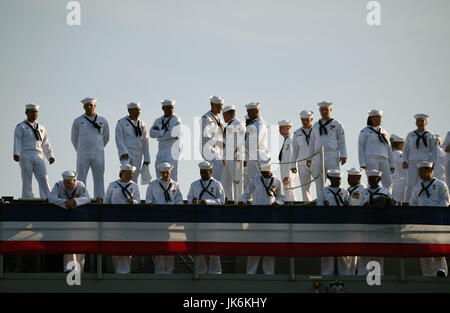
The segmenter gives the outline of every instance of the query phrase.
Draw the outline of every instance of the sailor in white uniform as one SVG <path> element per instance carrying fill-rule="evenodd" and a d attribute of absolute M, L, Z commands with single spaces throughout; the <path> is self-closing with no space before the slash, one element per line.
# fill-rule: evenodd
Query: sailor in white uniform
<path fill-rule="evenodd" d="M 393 134 L 391 137 L 392 155 L 393 153 L 395 171 L 392 175 L 392 194 L 394 200 L 401 203 L 406 202 L 405 196 L 407 185 L 407 181 L 408 171 L 405 169 L 403 169 L 403 163 L 404 159 L 403 156 L 404 138 Z"/>
<path fill-rule="evenodd" d="M 293 136 L 290 131 L 291 130 L 292 122 L 288 120 L 283 120 L 278 122 L 280 135 L 283 137 L 283 143 L 281 149 L 279 153 L 278 159 L 280 163 L 280 177 L 282 181 L 283 185 L 284 193 L 284 201 L 289 202 L 296 201 L 296 197 L 294 188 L 296 175 L 291 171 L 292 164 L 296 163 L 291 163 L 293 159 Z"/>
<path fill-rule="evenodd" d="M 226 163 L 224 156 L 224 125 L 220 118 L 224 101 L 223 97 L 211 96 L 210 98 L 211 110 L 204 114 L 201 119 L 201 132 L 202 130 L 201 139 L 202 144 L 201 147 L 201 153 L 204 160 L 212 162 L 213 166 L 212 176 L 223 185 L 224 175 L 224 167 Z"/>
<path fill-rule="evenodd" d="M 224 191 L 221 183 L 212 176 L 213 164 L 207 161 L 199 162 L 200 174 L 201 178 L 195 181 L 191 184 L 187 198 L 189 204 L 212 205 L 224 205 Z M 210 256 L 209 261 L 209 267 L 206 265 L 205 255 L 198 255 L 198 272 L 201 274 L 207 273 L 212 274 L 221 274 L 222 271 L 221 266 L 220 256 Z"/>
<path fill-rule="evenodd" d="M 311 168 L 306 165 L 309 154 L 309 150 L 310 140 L 312 129 L 313 111 L 305 110 L 299 113 L 301 119 L 302 127 L 295 131 L 293 137 L 293 157 L 291 165 L 291 170 L 294 174 L 298 173 L 300 179 L 303 201 L 306 202 L 312 201 L 311 192 L 311 187 L 312 177 Z"/>
<path fill-rule="evenodd" d="M 417 184 L 419 179 L 417 167 L 417 163 L 421 161 L 428 161 L 435 164 L 437 156 L 437 145 L 434 134 L 426 130 L 429 116 L 425 114 L 417 114 L 413 116 L 416 120 L 417 129 L 408 134 L 405 141 L 403 155 L 404 157 L 403 168 L 408 170 L 408 184 L 405 199 L 409 200 L 411 196 L 412 191 Z"/>
<path fill-rule="evenodd" d="M 103 203 L 106 204 L 124 204 L 122 205 L 131 204 L 140 204 L 140 195 L 138 186 L 132 179 L 136 168 L 131 165 L 120 165 L 120 179 L 117 180 L 109 184 Z M 132 256 L 114 256 L 112 257 L 115 273 L 122 274 L 126 274 L 130 273 Z"/>
<path fill-rule="evenodd" d="M 270 159 L 263 161 L 259 161 L 260 172 L 261 174 L 253 177 L 247 185 L 245 191 L 244 195 L 239 203 L 240 206 L 244 206 L 250 198 L 253 193 L 254 195 L 254 205 L 270 205 L 274 207 L 278 207 L 284 204 L 284 193 L 281 180 L 274 175 L 272 173 L 270 169 L 271 165 Z M 264 274 L 268 274 L 273 275 L 275 268 L 275 257 L 271 256 L 263 256 L 263 265 L 262 265 Z M 248 256 L 247 263 L 247 274 L 256 274 L 260 258 L 260 256 Z"/>
<path fill-rule="evenodd" d="M 158 151 L 155 163 L 155 170 L 158 174 L 158 164 L 165 162 L 170 162 L 173 166 L 171 175 L 171 179 L 177 182 L 178 168 L 178 163 L 180 152 L 180 138 L 182 122 L 180 117 L 174 114 L 174 106 L 176 101 L 171 99 L 166 99 L 161 102 L 163 112 L 164 110 L 164 115 L 155 120 L 150 131 L 150 136 L 153 138 L 157 138 L 158 144 Z"/>
<path fill-rule="evenodd" d="M 224 129 L 225 147 L 225 151 L 224 158 L 226 161 L 223 187 L 225 192 L 225 198 L 228 200 L 233 200 L 237 196 L 233 197 L 233 186 L 237 183 L 240 190 L 237 200 L 243 195 L 243 183 L 242 179 L 243 171 L 243 162 L 245 150 L 245 138 L 246 128 L 245 123 L 238 119 L 235 115 L 235 105 L 224 106 L 222 111 L 223 117 L 226 124 Z M 236 172 L 239 175 L 236 177 Z"/>
<path fill-rule="evenodd" d="M 160 204 L 179 205 L 183 205 L 183 197 L 178 182 L 171 179 L 171 173 L 173 169 L 173 165 L 167 162 L 164 162 L 157 165 L 159 171 L 160 177 L 150 183 L 147 189 L 145 202 L 149 205 Z M 155 269 L 155 274 L 172 274 L 174 267 L 174 255 L 154 255 L 152 257 Z"/>
<path fill-rule="evenodd" d="M 368 112 L 369 116 L 367 122 L 367 126 L 360 132 L 358 142 L 358 152 L 360 167 L 366 170 L 366 172 L 375 169 L 381 171 L 382 173 L 381 181 L 384 188 L 391 190 L 392 188 L 392 184 L 391 173 L 394 172 L 394 161 L 388 135 L 386 131 L 380 127 L 381 124 L 383 111 L 374 109 Z"/>
<path fill-rule="evenodd" d="M 325 172 L 331 169 L 339 169 L 340 165 L 344 165 L 347 159 L 347 155 L 344 130 L 341 122 L 335 119 L 331 115 L 333 102 L 328 101 L 318 102 L 321 118 L 314 125 L 311 133 L 309 155 L 312 156 L 322 145 L 324 149 Z M 321 168 L 320 155 L 316 154 L 307 161 L 307 165 L 311 167 L 312 175 L 314 177 L 321 175 Z M 316 191 L 318 195 L 323 187 L 323 180 L 319 178 L 316 181 Z"/>
<path fill-rule="evenodd" d="M 353 206 L 361 206 L 363 205 L 362 200 L 366 188 L 361 182 L 361 180 L 362 170 L 357 168 L 352 168 L 349 170 L 347 170 L 348 175 L 348 179 L 347 180 L 349 185 L 348 190 L 347 188 L 349 194 L 350 200 L 350 205 Z"/>
<path fill-rule="evenodd" d="M 441 146 L 442 138 L 441 136 L 436 134 L 435 136 L 437 143 L 437 147 L 436 162 L 434 165 L 433 173 L 434 177 L 445 182 L 447 181 L 446 174 L 447 157 L 446 153 L 442 147 Z"/>
<path fill-rule="evenodd" d="M 425 161 L 417 162 L 417 164 L 420 180 L 413 190 L 409 203 L 410 206 L 424 206 L 449 207 L 450 201 L 448 186 L 442 181 L 433 177 L 433 163 Z M 420 258 L 420 260 L 423 276 L 435 276 L 444 277 L 448 274 L 448 269 L 445 257 L 427 257 L 425 258 Z"/>
<path fill-rule="evenodd" d="M 49 203 L 56 205 L 66 210 L 75 209 L 79 207 L 90 203 L 91 199 L 87 190 L 82 182 L 77 180 L 77 174 L 73 171 L 69 170 L 62 173 L 63 180 L 56 183 L 55 184 L 48 198 Z M 71 271 L 73 268 L 67 268 L 68 263 L 72 261 L 77 262 L 76 264 L 80 266 L 80 271 L 83 273 L 85 261 L 85 254 L 64 254 L 64 271 Z"/>
<path fill-rule="evenodd" d="M 21 169 L 22 185 L 22 198 L 34 198 L 32 187 L 32 177 L 34 173 L 39 185 L 40 198 L 47 199 L 50 192 L 49 182 L 46 168 L 44 160 L 44 155 L 51 165 L 55 160 L 52 148 L 46 131 L 44 127 L 37 123 L 39 105 L 31 103 L 26 105 L 25 104 L 27 119 L 17 125 L 14 132 L 14 140 L 13 159 L 19 163 Z"/>
<path fill-rule="evenodd" d="M 368 206 L 373 205 L 373 201 L 381 197 L 386 197 L 393 198 L 389 190 L 379 186 L 381 180 L 382 172 L 377 170 L 371 170 L 367 172 L 369 185 L 364 192 L 362 201 L 363 205 Z M 367 268 L 367 264 L 371 261 L 376 261 L 380 263 L 381 269 L 381 275 L 385 274 L 384 273 L 384 257 L 358 256 L 358 276 L 366 276 L 368 272 Z"/>
<path fill-rule="evenodd" d="M 115 138 L 120 162 L 123 164 L 129 164 L 135 166 L 136 170 L 132 179 L 133 181 L 138 182 L 138 178 L 140 171 L 142 165 L 150 165 L 149 139 L 149 135 L 147 126 L 144 121 L 140 120 L 139 118 L 141 110 L 141 106 L 139 102 L 130 102 L 127 106 L 129 114 L 118 121 L 115 130 Z M 144 158 L 143 164 L 142 162 L 142 158 Z"/>
<path fill-rule="evenodd" d="M 446 153 L 446 174 L 447 186 L 449 186 L 450 184 L 450 131 L 448 131 L 444 141 L 442 145 L 442 147 Z"/>
<path fill-rule="evenodd" d="M 325 187 L 318 193 L 317 206 L 349 206 L 350 200 L 348 191 L 344 188 L 340 187 L 342 174 L 338 169 L 327 170 L 327 176 L 330 181 L 330 185 Z M 356 258 L 352 256 L 331 256 L 327 257 L 321 257 L 321 275 L 332 275 L 334 271 L 334 259 L 337 258 L 337 262 L 339 275 L 354 275 Z"/>
<path fill-rule="evenodd" d="M 96 98 L 89 97 L 82 100 L 85 113 L 74 120 L 71 133 L 71 140 L 74 147 L 77 152 L 77 167 L 78 179 L 86 185 L 86 181 L 89 168 L 91 168 L 93 177 L 94 187 L 94 197 L 98 200 L 104 198 L 104 176 L 105 164 L 104 149 L 109 140 L 109 126 L 107 120 L 95 113 L 96 103 Z"/>

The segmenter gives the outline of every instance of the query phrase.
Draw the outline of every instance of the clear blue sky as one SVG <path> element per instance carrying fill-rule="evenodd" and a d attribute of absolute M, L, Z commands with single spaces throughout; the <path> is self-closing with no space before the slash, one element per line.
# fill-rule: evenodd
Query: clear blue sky
<path fill-rule="evenodd" d="M 450 2 L 446 0 L 409 0 L 381 1 L 381 26 L 368 26 L 366 22 L 366 0 L 286 1 L 262 0 L 230 1 L 203 0 L 179 1 L 81 1 L 81 26 L 67 26 L 66 21 L 66 1 L 43 0 L 37 1 L 5 0 L 0 2 L 0 101 L 2 112 L 0 119 L 2 149 L 0 157 L 3 178 L 0 182 L 1 195 L 21 196 L 20 167 L 12 160 L 13 133 L 15 125 L 24 119 L 24 103 L 35 102 L 41 105 L 39 122 L 47 128 L 56 156 L 55 165 L 47 166 L 51 185 L 61 178 L 60 173 L 67 169 L 75 169 L 76 154 L 70 142 L 70 130 L 73 119 L 83 113 L 80 99 L 89 96 L 98 97 L 97 112 L 108 119 L 113 134 L 117 120 L 126 114 L 126 103 L 139 100 L 143 106 L 141 118 L 149 125 L 161 114 L 160 100 L 167 98 L 177 99 L 176 112 L 187 126 L 193 127 L 194 119 L 209 110 L 209 95 L 219 95 L 225 97 L 225 104 L 236 104 L 239 118 L 245 115 L 245 103 L 260 101 L 262 117 L 276 128 L 277 120 L 292 119 L 296 130 L 300 125 L 298 111 L 311 108 L 318 116 L 317 102 L 327 99 L 335 103 L 334 114 L 343 124 L 346 132 L 349 161 L 342 169 L 357 166 L 357 135 L 365 125 L 368 110 L 375 108 L 385 110 L 383 126 L 388 132 L 404 136 L 414 128 L 413 114 L 422 112 L 430 115 L 429 129 L 444 136 L 449 129 L 450 69 Z M 113 135 L 106 149 L 105 185 L 117 178 L 119 161 Z M 197 161 L 182 161 L 179 170 L 179 178 L 185 198 L 190 182 L 198 177 Z M 151 158 L 155 159 L 157 148 L 156 140 L 151 139 Z M 89 177 L 88 188 L 92 190 L 92 181 Z M 39 194 L 35 183 L 34 193 Z"/>

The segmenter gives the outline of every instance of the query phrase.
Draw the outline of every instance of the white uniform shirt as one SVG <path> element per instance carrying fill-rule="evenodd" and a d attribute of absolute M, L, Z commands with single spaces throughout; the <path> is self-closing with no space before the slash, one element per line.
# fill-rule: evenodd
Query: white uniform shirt
<path fill-rule="evenodd" d="M 284 139 L 283 140 L 284 142 L 281 151 L 281 158 L 280 163 L 285 163 L 290 162 L 293 158 L 293 136 L 294 135 L 290 134 Z M 290 170 L 292 165 L 296 165 L 294 163 L 291 163 L 287 164 L 281 164 L 280 167 L 280 175 L 282 180 L 286 177 L 290 177 L 291 170 L 290 172 Z"/>
<path fill-rule="evenodd" d="M 146 125 L 143 121 L 139 119 L 135 121 L 132 120 L 127 116 L 118 121 L 116 126 L 115 133 L 115 138 L 118 151 L 120 157 L 125 154 L 133 154 L 144 155 L 144 162 L 150 162 L 149 143 L 149 138 L 148 129 Z M 141 131 L 141 136 L 136 136 L 135 129 L 134 127 L 139 127 Z M 131 122 L 133 126 L 129 123 Z"/>
<path fill-rule="evenodd" d="M 224 134 L 226 135 L 225 142 L 226 143 L 225 148 L 225 152 L 224 159 L 229 160 L 236 159 L 236 154 L 241 155 L 245 148 L 245 138 L 246 128 L 245 124 L 239 119 L 235 117 L 225 125 L 225 130 Z M 230 142 L 226 142 L 227 139 Z M 229 151 L 226 149 L 231 149 Z"/>
<path fill-rule="evenodd" d="M 409 202 L 409 206 L 439 206 L 446 207 L 450 205 L 449 191 L 447 185 L 442 181 L 433 177 L 432 181 L 424 182 L 420 180 L 413 190 Z M 428 196 L 426 190 L 422 190 L 422 184 L 426 187 L 428 187 Z"/>
<path fill-rule="evenodd" d="M 417 136 L 416 132 L 420 135 L 424 135 L 416 130 L 409 133 L 406 138 L 404 145 L 404 150 L 403 154 L 404 156 L 404 160 L 408 162 L 411 161 L 427 161 L 435 163 L 437 154 L 437 143 L 435 137 L 433 133 L 427 131 L 424 137 L 426 138 L 427 146 L 425 146 L 421 138 L 419 141 L 419 148 L 417 148 Z"/>
<path fill-rule="evenodd" d="M 247 160 L 265 160 L 269 158 L 268 135 L 268 128 L 267 124 L 261 117 L 257 117 L 257 118 L 251 121 L 247 127 L 247 132 L 245 138 L 245 145 L 247 150 L 247 154 L 246 156 Z"/>
<path fill-rule="evenodd" d="M 172 146 L 175 143 L 179 143 L 180 130 L 181 122 L 182 124 L 181 118 L 174 114 L 172 116 L 168 117 L 161 116 L 155 120 L 150 130 L 150 137 L 157 138 L 159 149 L 161 149 Z M 158 130 L 153 129 L 155 126 L 158 127 Z"/>
<path fill-rule="evenodd" d="M 87 204 L 89 204 L 91 200 L 88 192 L 84 184 L 80 181 L 76 181 L 75 186 L 73 190 L 66 190 L 64 186 L 64 182 L 61 180 L 55 184 L 50 194 L 48 199 L 49 203 L 54 204 L 62 208 L 66 209 L 65 202 L 69 199 L 73 198 L 75 201 L 78 207 Z"/>
<path fill-rule="evenodd" d="M 201 119 L 201 127 L 202 135 L 201 133 L 202 142 L 201 149 L 202 147 L 201 153 L 204 159 L 209 161 L 216 160 L 223 160 L 223 129 L 224 125 L 219 116 L 214 116 L 212 112 L 209 111 L 203 115 Z"/>
<path fill-rule="evenodd" d="M 395 171 L 392 175 L 392 179 L 396 181 L 403 180 L 407 180 L 408 171 L 407 169 L 403 169 L 403 164 L 404 160 L 403 156 L 403 152 L 399 150 L 395 150 L 391 153 L 393 154 Z"/>
<path fill-rule="evenodd" d="M 358 184 L 358 185 L 351 187 L 353 186 L 349 186 L 347 190 L 348 190 L 349 196 L 351 200 L 350 203 L 351 206 L 361 206 L 364 204 L 363 201 L 363 197 L 366 187 L 362 184 Z"/>
<path fill-rule="evenodd" d="M 304 160 L 298 163 L 299 165 L 306 165 L 306 160 L 310 155 L 310 142 L 312 127 L 309 129 L 302 127 L 294 132 L 293 139 L 293 149 L 292 158 L 291 162 L 295 162 L 299 160 Z M 291 168 L 297 168 L 297 163 L 291 163 Z"/>
<path fill-rule="evenodd" d="M 433 173 L 434 176 L 439 179 L 443 181 L 446 181 L 446 170 L 447 156 L 445 152 L 442 148 L 438 146 L 437 149 L 437 154 L 436 161 Z"/>
<path fill-rule="evenodd" d="M 149 185 L 147 189 L 145 203 L 162 204 L 183 204 L 183 199 L 180 188 L 178 183 L 170 179 L 169 183 L 164 181 L 160 178 L 152 181 Z M 169 199 L 167 202 L 163 188 L 167 190 Z M 163 187 L 162 189 L 161 184 Z"/>
<path fill-rule="evenodd" d="M 362 205 L 366 204 L 367 202 L 371 203 L 370 202 L 371 193 L 373 193 L 372 200 L 374 200 L 378 198 L 382 195 L 388 196 L 388 197 L 392 198 L 392 194 L 388 190 L 380 186 L 376 188 L 369 188 L 371 187 L 366 188 L 363 194 Z"/>
<path fill-rule="evenodd" d="M 38 123 L 30 123 L 33 128 L 36 128 L 36 124 L 38 125 L 39 132 L 41 136 L 42 140 L 37 141 L 34 132 L 27 124 L 27 119 L 17 125 L 15 129 L 14 136 L 14 150 L 13 154 L 23 158 L 27 156 L 31 156 L 36 154 L 41 156 L 44 155 L 47 159 L 54 158 L 54 154 L 46 131 L 44 127 Z"/>
<path fill-rule="evenodd" d="M 390 143 L 388 139 L 388 133 L 384 129 L 367 126 L 360 132 L 358 142 L 358 150 L 359 162 L 361 167 L 366 167 L 367 165 L 366 157 L 380 157 L 388 160 L 390 167 L 394 167 L 394 162 Z M 376 132 L 379 132 L 384 139 L 379 140 L 381 139 Z"/>
<path fill-rule="evenodd" d="M 345 201 L 348 201 L 350 204 L 350 199 L 348 191 L 344 188 L 340 187 L 336 187 L 326 186 L 319 192 L 317 200 L 317 206 L 324 206 L 326 200 L 327 202 L 328 200 L 328 205 L 331 206 L 343 206 Z M 338 202 L 336 201 L 339 201 L 339 205 Z M 337 200 L 336 199 L 337 196 Z"/>
<path fill-rule="evenodd" d="M 128 182 L 129 183 L 121 182 L 119 179 L 109 184 L 103 203 L 106 204 L 129 204 L 128 199 L 131 195 L 134 204 L 140 204 L 140 195 L 138 185 L 132 181 Z M 124 195 L 121 188 L 119 184 L 127 190 Z"/>
<path fill-rule="evenodd" d="M 90 153 L 93 158 L 99 153 L 103 153 L 105 147 L 109 140 L 109 126 L 105 118 L 97 115 L 96 123 L 100 126 L 100 132 L 89 122 L 85 119 L 87 118 L 92 121 L 96 118 L 93 116 L 88 116 L 84 114 L 77 118 L 76 118 L 72 126 L 71 139 L 74 147 L 77 152 Z"/>
<path fill-rule="evenodd" d="M 254 205 L 270 205 L 274 202 L 280 203 L 280 205 L 284 204 L 284 189 L 283 191 L 281 180 L 272 174 L 271 178 L 265 178 L 261 175 L 254 176 L 249 182 L 246 187 L 242 200 L 243 202 L 247 202 L 251 197 L 252 194 L 254 194 Z"/>
<path fill-rule="evenodd" d="M 189 192 L 187 198 L 189 204 L 193 204 L 193 200 L 195 197 L 198 201 L 205 200 L 208 205 L 223 205 L 225 200 L 224 195 L 224 191 L 221 183 L 212 177 L 209 181 L 204 181 L 201 179 L 195 181 L 191 184 Z M 203 190 L 202 183 L 204 187 L 208 190 L 203 192 Z M 203 193 L 200 199 L 202 191 Z"/>
<path fill-rule="evenodd" d="M 320 135 L 320 123 L 325 124 L 326 122 L 321 119 L 315 123 L 314 123 L 311 135 L 309 149 L 309 155 L 312 155 L 319 147 L 324 146 L 325 156 L 326 157 L 346 158 L 347 156 L 346 146 L 345 139 L 345 135 L 343 127 L 340 121 L 333 119 L 325 128 L 327 131 L 327 135 L 322 129 L 322 135 Z"/>

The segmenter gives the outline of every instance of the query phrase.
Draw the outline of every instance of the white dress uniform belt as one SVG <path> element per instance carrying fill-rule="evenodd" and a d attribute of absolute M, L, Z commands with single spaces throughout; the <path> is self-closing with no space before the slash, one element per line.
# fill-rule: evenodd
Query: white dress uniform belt
<path fill-rule="evenodd" d="M 307 145 L 309 146 L 310 138 L 312 130 L 312 128 L 310 129 L 309 134 L 306 133 L 302 127 L 301 129 L 302 133 L 304 134 Z"/>
<path fill-rule="evenodd" d="M 387 139 L 383 135 L 381 132 L 381 130 L 378 130 L 378 131 L 370 127 L 369 128 L 369 129 L 376 133 L 380 141 L 385 144 L 388 145 Z"/>
<path fill-rule="evenodd" d="M 132 121 L 128 118 L 127 119 L 127 120 L 131 125 L 134 129 L 136 137 L 141 137 L 142 135 L 142 131 L 140 126 L 140 122 L 138 120 L 137 122 L 137 126 L 134 125 Z"/>
<path fill-rule="evenodd" d="M 91 121 L 88 117 L 84 116 L 85 119 L 90 123 L 97 129 L 100 134 L 101 130 L 101 126 L 96 123 L 97 117 L 97 115 L 95 115 L 94 120 Z"/>
<path fill-rule="evenodd" d="M 416 132 L 418 131 L 414 131 L 414 133 L 417 135 L 416 146 L 418 150 L 419 148 L 420 139 L 422 139 L 422 141 L 425 147 L 428 147 L 428 145 L 427 141 L 425 137 L 426 134 L 430 132 L 426 131 L 421 135 L 418 135 L 420 134 Z"/>
<path fill-rule="evenodd" d="M 341 206 L 342 205 L 343 207 L 344 203 L 344 202 L 342 198 L 339 193 L 341 192 L 341 188 L 335 193 L 333 190 L 329 189 L 328 189 L 333 195 L 335 199 L 336 203 L 337 206 Z"/>
<path fill-rule="evenodd" d="M 211 193 L 208 189 L 213 181 L 214 180 L 210 180 L 206 187 L 204 186 L 202 181 L 200 179 L 200 185 L 201 183 L 202 190 L 199 196 L 199 200 L 202 200 L 202 197 L 205 192 L 206 192 L 210 195 L 215 199 L 217 199 L 217 197 Z"/>
<path fill-rule="evenodd" d="M 42 141 L 42 139 L 41 135 L 39 131 L 39 126 L 36 122 L 36 128 L 32 128 L 34 127 L 28 122 L 25 122 L 25 124 L 29 126 L 32 130 L 36 139 L 36 141 Z"/>
<path fill-rule="evenodd" d="M 168 186 L 166 190 L 163 185 L 159 182 L 159 184 L 162 189 L 164 193 L 165 200 L 166 202 L 170 202 L 171 201 L 169 192 L 168 192 L 171 188 L 172 187 L 172 183 L 168 183 L 170 184 Z"/>
<path fill-rule="evenodd" d="M 425 191 L 427 198 L 430 198 L 430 195 L 428 190 L 431 185 L 435 182 L 435 179 L 432 179 L 430 183 L 426 187 L 422 181 L 421 183 L 422 188 L 418 195 L 419 198 L 424 191 Z"/>
<path fill-rule="evenodd" d="M 327 132 L 326 126 L 330 124 L 334 119 L 332 118 L 328 120 L 323 124 L 322 124 L 321 120 L 318 121 L 320 126 L 319 127 L 320 136 L 322 136 L 322 132 L 324 132 L 325 135 L 328 135 L 328 130 Z"/>
<path fill-rule="evenodd" d="M 263 177 L 261 176 L 260 178 L 263 185 L 265 189 L 268 196 L 271 197 L 276 197 L 274 190 L 271 187 L 273 183 L 274 179 L 274 177 L 272 176 L 268 186 L 265 185 Z"/>
<path fill-rule="evenodd" d="M 130 183 L 129 183 L 124 187 L 118 182 L 117 181 L 117 185 L 119 185 L 122 190 L 122 194 L 124 195 L 125 199 L 133 198 L 131 194 L 127 188 L 132 184 Z"/>

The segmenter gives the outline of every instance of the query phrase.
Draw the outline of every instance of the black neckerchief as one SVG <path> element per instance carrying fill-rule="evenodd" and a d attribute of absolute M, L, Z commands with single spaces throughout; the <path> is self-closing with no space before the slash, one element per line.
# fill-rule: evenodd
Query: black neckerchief
<path fill-rule="evenodd" d="M 122 193 L 127 200 L 130 198 L 133 198 L 131 194 L 128 190 L 127 188 L 132 184 L 130 183 L 128 183 L 124 188 L 118 181 L 117 184 L 121 187 L 122 191 Z"/>
<path fill-rule="evenodd" d="M 97 116 L 96 114 L 93 121 L 92 121 L 86 116 L 83 117 L 88 121 L 88 122 L 92 124 L 92 126 L 96 128 L 100 134 L 101 130 L 101 126 L 100 125 L 96 123 L 97 117 Z"/>
<path fill-rule="evenodd" d="M 423 182 L 421 182 L 422 189 L 421 190 L 418 195 L 419 198 L 423 192 L 424 190 L 427 196 L 427 198 L 430 198 L 430 195 L 428 190 L 431 185 L 435 182 L 435 179 L 432 179 L 428 185 L 429 186 L 425 186 Z"/>
<path fill-rule="evenodd" d="M 245 134 L 245 140 L 247 139 L 249 135 L 248 132 L 248 126 L 250 126 L 255 122 L 256 118 L 252 120 L 248 119 L 246 121 L 247 130 Z"/>
<path fill-rule="evenodd" d="M 212 196 L 213 198 L 217 199 L 216 196 L 211 193 L 208 189 L 213 181 L 214 180 L 210 179 L 206 187 L 203 185 L 203 181 L 201 179 L 200 181 L 200 185 L 201 183 L 202 190 L 199 196 L 199 200 L 202 200 L 202 197 L 205 192 L 206 192 Z"/>
<path fill-rule="evenodd" d="M 428 147 L 428 144 L 425 136 L 428 132 L 429 131 L 424 131 L 422 135 L 418 135 L 420 134 L 416 131 L 413 132 L 418 136 L 416 137 L 418 137 L 416 141 L 416 146 L 418 150 L 419 148 L 420 139 L 422 139 L 422 141 L 425 147 Z"/>
<path fill-rule="evenodd" d="M 322 130 L 326 136 L 327 134 L 328 136 L 328 130 L 327 132 L 326 126 L 330 124 L 334 119 L 335 118 L 330 118 L 332 119 L 327 120 L 323 125 L 320 119 L 318 122 L 319 122 L 319 127 L 320 137 L 322 134 Z"/>
<path fill-rule="evenodd" d="M 34 134 L 36 141 L 42 141 L 42 139 L 41 135 L 39 131 L 39 126 L 37 122 L 36 124 L 36 128 L 32 128 L 34 127 L 27 121 L 25 121 L 25 124 L 29 126 L 32 130 Z"/>
<path fill-rule="evenodd" d="M 360 185 L 359 183 L 357 186 L 356 184 L 356 186 L 352 188 L 353 187 L 349 187 L 348 190 L 351 197 L 353 193 Z"/>
<path fill-rule="evenodd" d="M 133 122 L 127 117 L 127 120 L 134 129 L 136 137 L 138 137 L 142 136 L 142 131 L 140 126 L 140 122 L 141 121 L 137 120 L 137 126 L 135 126 Z"/>
<path fill-rule="evenodd" d="M 166 190 L 160 181 L 159 183 L 160 187 L 163 189 L 164 193 L 165 200 L 166 202 L 170 202 L 171 198 L 170 200 L 170 195 L 168 191 L 170 190 L 172 186 L 172 182 L 170 182 Z"/>
<path fill-rule="evenodd" d="M 308 146 L 309 146 L 311 131 L 312 131 L 312 127 L 311 129 L 310 127 L 309 134 L 306 134 L 306 133 L 302 127 L 301 130 L 304 135 Z"/>
<path fill-rule="evenodd" d="M 290 136 L 286 136 L 284 139 L 283 144 L 279 153 L 279 154 L 278 158 L 281 163 L 282 155 L 282 154 L 284 146 L 286 139 Z"/>
<path fill-rule="evenodd" d="M 273 183 L 274 179 L 274 177 L 272 176 L 268 186 L 266 186 L 264 182 L 264 179 L 261 175 L 261 182 L 263 185 L 265 189 L 268 196 L 271 197 L 275 197 L 275 193 L 274 191 L 271 187 Z"/>
<path fill-rule="evenodd" d="M 162 126 L 162 128 L 160 129 L 164 130 L 164 133 L 169 131 L 169 123 L 170 121 L 173 116 L 170 116 L 166 122 L 164 122 L 164 117 L 162 117 L 162 122 L 161 120 Z"/>
<path fill-rule="evenodd" d="M 224 130 L 224 126 L 220 120 L 220 119 L 221 118 L 217 119 L 212 112 L 211 113 L 210 115 L 214 118 L 214 121 L 215 119 L 217 125 L 221 128 L 223 134 Z"/>
<path fill-rule="evenodd" d="M 372 198 L 376 195 L 385 195 L 381 193 L 379 193 L 379 190 L 382 188 L 380 187 L 379 187 L 373 192 L 369 189 L 366 190 L 370 193 L 369 203 L 372 204 L 374 199 Z"/>
<path fill-rule="evenodd" d="M 371 130 L 376 133 L 380 141 L 385 144 L 388 145 L 388 142 L 384 135 L 381 133 L 381 129 L 379 130 L 378 131 L 371 127 L 367 127 Z"/>
<path fill-rule="evenodd" d="M 341 203 L 343 206 L 344 202 L 342 198 L 339 193 L 340 193 L 341 189 L 340 187 L 338 191 L 337 192 L 336 194 L 331 188 L 333 187 L 330 187 L 329 190 L 333 195 L 335 199 L 336 203 L 337 206 L 341 206 Z"/>
<path fill-rule="evenodd" d="M 66 190 L 65 188 L 64 190 L 66 196 L 69 200 L 74 198 L 76 192 L 76 188 L 75 186 L 74 190 L 71 195 L 68 194 Z"/>

